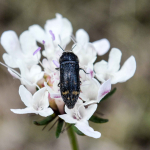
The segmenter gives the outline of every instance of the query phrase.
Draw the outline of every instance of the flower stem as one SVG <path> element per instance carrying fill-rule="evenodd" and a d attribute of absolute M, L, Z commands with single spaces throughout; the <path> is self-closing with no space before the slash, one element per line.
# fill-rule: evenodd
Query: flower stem
<path fill-rule="evenodd" d="M 78 150 L 79 149 L 78 146 L 77 140 L 74 130 L 73 132 L 73 127 L 72 126 L 68 128 L 67 133 L 68 131 L 68 136 L 70 141 L 71 147 L 72 145 L 72 150 Z"/>

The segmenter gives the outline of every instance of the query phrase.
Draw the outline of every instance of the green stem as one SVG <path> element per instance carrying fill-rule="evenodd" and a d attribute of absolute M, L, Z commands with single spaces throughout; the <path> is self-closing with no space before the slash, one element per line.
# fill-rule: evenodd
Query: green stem
<path fill-rule="evenodd" d="M 73 127 L 72 126 L 68 128 L 67 133 L 68 131 L 68 136 L 70 141 L 71 147 L 72 145 L 72 150 L 78 150 L 79 149 L 78 146 L 77 140 L 74 130 L 73 132 Z"/>

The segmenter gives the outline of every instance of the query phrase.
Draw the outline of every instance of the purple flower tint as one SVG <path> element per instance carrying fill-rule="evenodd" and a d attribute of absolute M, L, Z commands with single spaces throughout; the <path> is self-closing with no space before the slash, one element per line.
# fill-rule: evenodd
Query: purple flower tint
<path fill-rule="evenodd" d="M 43 39 L 42 43 L 45 44 L 45 41 Z"/>
<path fill-rule="evenodd" d="M 57 60 L 53 60 L 53 62 L 58 69 L 60 66 L 59 62 Z"/>
<path fill-rule="evenodd" d="M 34 55 L 41 50 L 41 47 L 37 47 L 39 48 L 32 54 Z"/>
<path fill-rule="evenodd" d="M 109 90 L 105 91 L 100 95 L 104 96 L 111 91 Z"/>
<path fill-rule="evenodd" d="M 53 42 L 55 40 L 55 36 L 52 31 L 53 30 L 49 30 L 50 35 L 51 34 Z"/>

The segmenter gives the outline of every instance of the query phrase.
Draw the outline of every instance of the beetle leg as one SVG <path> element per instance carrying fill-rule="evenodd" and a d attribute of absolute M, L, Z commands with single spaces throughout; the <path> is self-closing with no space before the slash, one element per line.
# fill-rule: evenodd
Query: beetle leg
<path fill-rule="evenodd" d="M 60 83 L 58 83 L 58 87 L 60 87 Z"/>
<path fill-rule="evenodd" d="M 86 71 L 84 69 L 80 68 L 79 69 L 79 70 L 83 70 L 86 74 L 90 74 L 91 73 L 86 73 Z"/>
<path fill-rule="evenodd" d="M 59 71 L 60 68 L 54 68 Z"/>

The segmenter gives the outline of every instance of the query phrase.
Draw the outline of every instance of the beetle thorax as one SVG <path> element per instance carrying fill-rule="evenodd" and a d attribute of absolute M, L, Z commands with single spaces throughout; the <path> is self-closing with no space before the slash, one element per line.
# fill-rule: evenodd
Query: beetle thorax
<path fill-rule="evenodd" d="M 63 62 L 68 61 L 72 61 L 79 62 L 78 57 L 72 52 L 63 52 L 63 53 L 59 60 L 60 64 Z"/>

